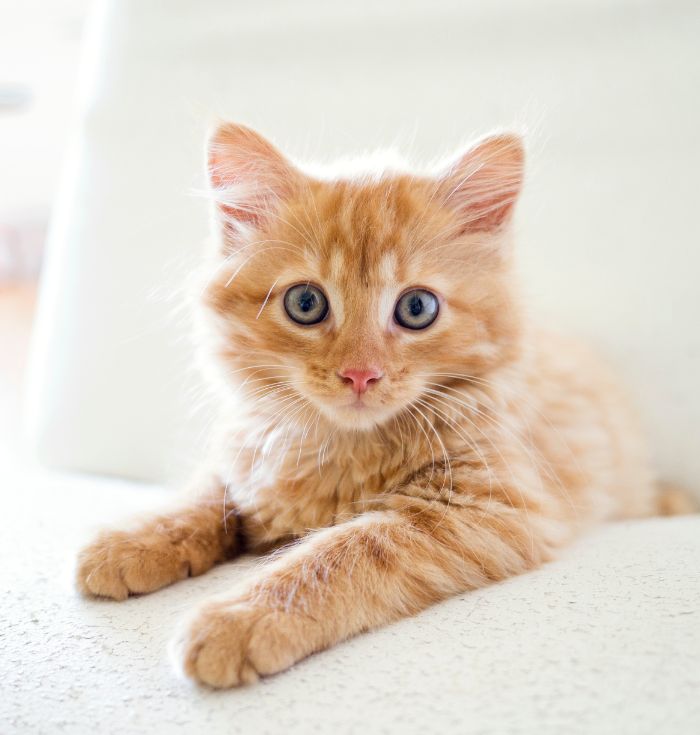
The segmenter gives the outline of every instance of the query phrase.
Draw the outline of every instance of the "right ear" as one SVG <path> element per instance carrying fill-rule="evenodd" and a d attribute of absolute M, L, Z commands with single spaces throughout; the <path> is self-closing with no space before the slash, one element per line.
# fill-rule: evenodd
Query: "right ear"
<path fill-rule="evenodd" d="M 446 204 L 454 209 L 459 221 L 462 232 L 477 231 L 493 231 L 506 224 L 509 219 L 522 187 L 525 155 L 522 140 L 517 134 L 503 133 L 486 137 L 464 153 L 443 175 L 442 183 Z"/>
<path fill-rule="evenodd" d="M 274 212 L 281 202 L 292 194 L 300 179 L 300 173 L 272 144 L 259 134 L 244 126 L 230 123 L 226 123 L 218 127 L 209 139 L 207 164 L 210 187 L 227 229 L 238 233 L 250 229 L 258 229 L 269 216 Z"/>

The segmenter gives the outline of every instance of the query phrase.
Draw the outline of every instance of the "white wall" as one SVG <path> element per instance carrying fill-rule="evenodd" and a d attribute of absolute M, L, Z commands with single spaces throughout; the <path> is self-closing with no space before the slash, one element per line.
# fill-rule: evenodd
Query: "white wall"
<path fill-rule="evenodd" d="M 74 95 L 82 27 L 89 0 L 21 0 L 0 0 L 0 288 L 8 281 L 37 277 L 50 206 L 56 192 L 68 129 L 74 110 Z"/>

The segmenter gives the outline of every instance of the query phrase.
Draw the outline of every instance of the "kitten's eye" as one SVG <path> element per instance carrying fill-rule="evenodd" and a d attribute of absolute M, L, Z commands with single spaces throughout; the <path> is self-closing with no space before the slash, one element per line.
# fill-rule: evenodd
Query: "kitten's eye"
<path fill-rule="evenodd" d="M 394 317 L 397 323 L 406 328 L 416 330 L 424 329 L 434 322 L 438 315 L 439 309 L 439 303 L 437 297 L 429 291 L 421 289 L 414 289 L 403 294 L 399 299 L 395 308 Z"/>
<path fill-rule="evenodd" d="M 292 320 L 303 325 L 314 325 L 324 320 L 329 310 L 327 298 L 318 287 L 308 284 L 302 284 L 290 287 L 284 297 L 284 306 L 287 313 Z"/>

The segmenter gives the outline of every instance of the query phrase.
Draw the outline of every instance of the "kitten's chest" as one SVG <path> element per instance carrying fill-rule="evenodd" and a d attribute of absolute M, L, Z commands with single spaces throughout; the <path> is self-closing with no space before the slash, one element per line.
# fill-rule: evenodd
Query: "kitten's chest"
<path fill-rule="evenodd" d="M 303 536 L 311 530 L 341 523 L 368 509 L 372 499 L 396 482 L 400 472 L 400 461 L 393 461 L 383 453 L 349 452 L 338 451 L 321 457 L 317 454 L 306 458 L 290 457 L 273 477 L 238 494 L 233 487 L 231 493 L 242 513 L 246 533 L 253 545 L 263 545 Z"/>

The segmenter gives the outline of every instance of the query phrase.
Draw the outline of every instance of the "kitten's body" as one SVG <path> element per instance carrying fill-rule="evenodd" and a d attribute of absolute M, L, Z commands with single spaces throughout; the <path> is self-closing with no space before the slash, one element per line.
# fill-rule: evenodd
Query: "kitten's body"
<path fill-rule="evenodd" d="M 105 534 L 83 552 L 78 580 L 85 593 L 121 598 L 197 574 L 245 549 L 261 551 L 302 538 L 273 559 L 257 578 L 202 609 L 181 637 L 185 672 L 213 686 L 229 686 L 284 669 L 300 658 L 358 632 L 420 610 L 437 600 L 535 567 L 589 523 L 605 519 L 649 515 L 657 503 L 643 438 L 619 388 L 594 358 L 579 346 L 534 329 L 524 318 L 513 289 L 508 224 L 522 174 L 522 148 L 508 136 L 486 140 L 436 180 L 402 175 L 374 179 L 324 182 L 304 177 L 262 139 L 241 127 L 222 127 L 211 148 L 210 173 L 219 195 L 224 254 L 206 290 L 213 349 L 223 370 L 221 440 L 192 506 L 146 523 L 138 532 Z M 285 317 L 283 295 L 295 283 L 319 283 L 332 306 L 328 317 L 313 326 L 298 326 Z M 403 329 L 392 316 L 397 297 L 416 286 L 439 295 L 439 317 L 422 331 Z M 370 388 L 344 376 L 344 366 L 373 366 Z M 247 423 L 240 404 L 229 404 L 233 382 L 249 406 Z"/>
<path fill-rule="evenodd" d="M 552 333 L 531 331 L 526 355 L 483 379 L 464 380 L 444 378 L 445 397 L 436 397 L 435 412 L 421 406 L 410 421 L 404 417 L 376 430 L 338 434 L 328 420 L 296 429 L 282 426 L 284 452 L 263 456 L 266 433 L 264 429 L 251 440 L 252 429 L 245 430 L 245 443 L 241 449 L 240 416 L 221 425 L 220 434 L 230 440 L 222 451 L 218 475 L 229 479 L 229 499 L 236 505 L 249 545 L 260 548 L 307 534 L 309 530 L 334 525 L 386 504 L 385 490 L 399 486 L 420 468 L 439 478 L 439 494 L 447 506 L 469 504 L 488 506 L 502 501 L 529 510 L 531 523 L 540 524 L 554 547 L 569 539 L 584 525 L 610 518 L 645 516 L 656 512 L 656 496 L 644 440 L 637 421 L 616 382 L 596 357 L 580 345 Z M 272 463 L 276 469 L 272 481 L 246 479 L 249 468 L 257 464 L 263 471 Z M 238 455 L 243 476 L 231 475 L 230 458 Z M 411 491 L 416 498 L 425 495 L 419 487 Z"/>

